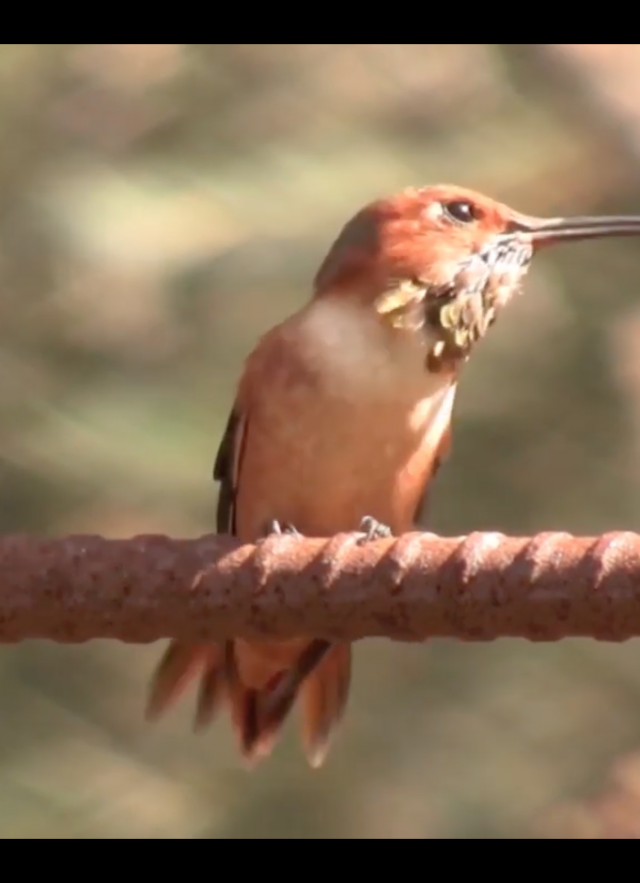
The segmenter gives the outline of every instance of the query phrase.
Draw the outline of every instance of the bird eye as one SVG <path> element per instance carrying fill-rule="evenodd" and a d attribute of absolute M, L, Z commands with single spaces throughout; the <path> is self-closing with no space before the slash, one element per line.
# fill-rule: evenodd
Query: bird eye
<path fill-rule="evenodd" d="M 461 223 L 470 223 L 479 219 L 479 212 L 476 206 L 472 203 L 466 200 L 456 200 L 445 203 L 443 207 L 447 214 L 454 220 Z"/>

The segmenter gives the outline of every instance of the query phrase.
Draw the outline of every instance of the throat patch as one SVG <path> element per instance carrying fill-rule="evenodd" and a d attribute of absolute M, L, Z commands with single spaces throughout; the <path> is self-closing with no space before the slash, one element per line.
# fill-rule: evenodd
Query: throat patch
<path fill-rule="evenodd" d="M 498 312 L 517 292 L 532 259 L 533 249 L 531 245 L 509 236 L 495 240 L 483 249 L 468 256 L 461 261 L 451 283 L 428 297 L 426 304 L 427 323 L 442 334 L 441 351 L 448 351 L 451 355 L 466 356 L 473 344 L 483 337 L 496 318 Z"/>

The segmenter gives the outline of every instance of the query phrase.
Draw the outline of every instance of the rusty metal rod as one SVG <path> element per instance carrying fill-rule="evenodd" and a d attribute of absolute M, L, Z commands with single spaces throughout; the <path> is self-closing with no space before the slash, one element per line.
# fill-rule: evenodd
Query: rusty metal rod
<path fill-rule="evenodd" d="M 621 532 L 583 539 L 560 533 L 513 539 L 497 533 L 473 534 L 465 538 L 443 538 L 424 532 L 358 546 L 356 534 L 341 534 L 329 540 L 276 536 L 254 545 L 242 545 L 228 537 L 207 536 L 189 541 L 153 536 L 114 541 L 92 536 L 46 539 L 20 536 L 0 538 L 0 643 L 39 638 L 74 644 L 98 638 L 143 644 L 170 637 L 196 641 L 236 637 L 286 639 L 298 635 L 354 640 L 377 636 L 414 642 L 437 636 L 478 642 L 509 636 L 547 642 L 578 635 L 616 642 L 640 636 L 640 535 Z"/>

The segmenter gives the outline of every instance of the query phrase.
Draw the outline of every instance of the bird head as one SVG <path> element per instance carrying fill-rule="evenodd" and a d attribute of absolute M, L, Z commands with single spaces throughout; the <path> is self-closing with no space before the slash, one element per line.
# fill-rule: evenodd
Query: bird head
<path fill-rule="evenodd" d="M 544 247 L 558 243 L 611 236 L 640 235 L 640 216 L 609 216 L 539 218 L 522 214 L 480 193 L 450 184 L 407 189 L 389 198 L 377 200 L 364 207 L 344 227 L 328 253 L 315 278 L 315 298 L 328 295 L 355 298 L 373 307 L 385 324 L 399 332 L 422 333 L 428 349 L 428 362 L 431 371 L 466 358 L 474 344 L 485 335 L 500 311 L 518 291 L 535 253 Z"/>

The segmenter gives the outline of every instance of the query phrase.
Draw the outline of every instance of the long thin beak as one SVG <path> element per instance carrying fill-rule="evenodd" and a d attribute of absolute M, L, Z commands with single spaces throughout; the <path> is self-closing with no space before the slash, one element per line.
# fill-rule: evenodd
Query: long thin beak
<path fill-rule="evenodd" d="M 545 219 L 519 215 L 514 220 L 514 228 L 530 234 L 532 243 L 537 247 L 553 244 L 564 241 L 576 241 L 604 237 L 640 235 L 640 216 L 593 216 Z"/>

